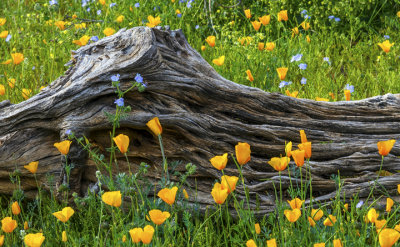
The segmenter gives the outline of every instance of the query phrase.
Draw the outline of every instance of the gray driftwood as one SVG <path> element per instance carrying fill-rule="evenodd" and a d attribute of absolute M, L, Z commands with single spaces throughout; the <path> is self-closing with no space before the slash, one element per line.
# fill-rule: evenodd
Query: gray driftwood
<path fill-rule="evenodd" d="M 400 139 L 400 95 L 388 94 L 358 101 L 342 102 L 318 102 L 306 99 L 298 99 L 237 84 L 222 77 L 188 43 L 182 32 L 138 27 L 128 30 L 122 29 L 116 34 L 81 48 L 74 53 L 68 70 L 48 87 L 28 100 L 17 104 L 11 104 L 6 101 L 0 103 L 0 193 L 11 194 L 14 187 L 8 175 L 16 169 L 20 170 L 23 189 L 32 197 L 36 192 L 35 177 L 22 167 L 32 161 L 40 161 L 37 176 L 40 183 L 49 190 L 65 182 L 62 157 L 52 144 L 66 138 L 66 130 L 71 130 L 79 136 L 85 136 L 107 155 L 104 149 L 110 145 L 109 134 L 112 127 L 103 112 L 114 113 L 116 96 L 109 77 L 120 73 L 123 87 L 129 86 L 136 73 L 141 73 L 148 86 L 144 93 L 133 91 L 125 96 L 125 104 L 132 107 L 132 111 L 122 121 L 117 133 L 124 133 L 132 138 L 128 155 L 133 165 L 144 161 L 151 165 L 148 176 L 156 182 L 162 174 L 162 159 L 157 140 L 144 124 L 153 117 L 158 116 L 164 129 L 163 138 L 168 161 L 183 161 L 180 171 L 188 161 L 198 166 L 196 174 L 188 179 L 190 200 L 199 202 L 202 208 L 214 203 L 210 193 L 212 187 L 222 174 L 210 165 L 209 158 L 227 152 L 232 154 L 238 141 L 251 144 L 251 161 L 243 167 L 245 182 L 250 192 L 251 206 L 256 207 L 258 201 L 259 213 L 270 212 L 275 204 L 273 183 L 278 187 L 279 175 L 266 163 L 270 158 L 284 153 L 284 143 L 291 140 L 296 147 L 300 141 L 299 130 L 304 129 L 312 146 L 312 157 L 310 163 L 315 201 L 328 201 L 335 197 L 335 183 L 331 176 L 340 174 L 344 183 L 342 190 L 347 198 L 358 193 L 361 198 L 368 196 L 370 186 L 377 175 L 381 161 L 376 144 L 379 140 Z M 68 161 L 74 164 L 70 181 L 70 190 L 83 194 L 96 179 L 95 175 L 96 167 L 79 145 L 73 142 Z M 400 149 L 398 143 L 384 160 L 383 169 L 395 174 L 379 178 L 379 182 L 390 194 L 395 195 L 400 176 L 396 171 L 400 170 Z M 225 173 L 238 175 L 231 156 Z M 287 170 L 282 173 L 283 189 L 287 189 L 289 185 Z M 119 156 L 119 169 L 127 172 L 127 165 L 123 156 Z M 50 184 L 46 173 L 55 177 L 54 184 Z M 243 199 L 243 188 L 239 186 L 237 192 L 239 197 Z M 293 178 L 293 184 L 299 181 Z"/>

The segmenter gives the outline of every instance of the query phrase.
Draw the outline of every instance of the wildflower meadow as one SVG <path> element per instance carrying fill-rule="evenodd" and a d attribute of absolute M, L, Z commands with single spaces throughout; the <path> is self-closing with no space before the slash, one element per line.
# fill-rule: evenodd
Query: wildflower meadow
<path fill-rule="evenodd" d="M 245 178 L 245 168 L 253 163 L 252 151 L 259 147 L 238 140 L 228 152 L 205 156 L 209 164 L 207 171 L 219 177 L 211 182 L 207 195 L 213 202 L 203 209 L 198 201 L 188 199 L 201 197 L 196 188 L 188 186 L 187 179 L 198 174 L 196 163 L 187 163 L 182 170 L 175 169 L 179 164 L 170 161 L 165 148 L 169 142 L 163 136 L 165 129 L 162 119 L 156 116 L 140 124 L 157 147 L 152 151 L 161 157 L 156 181 L 148 179 L 147 175 L 154 165 L 144 161 L 137 163 L 130 160 L 129 152 L 135 152 L 134 142 L 142 141 L 132 132 L 123 133 L 120 123 L 132 109 L 126 102 L 128 93 L 133 91 L 144 92 L 149 89 L 146 77 L 140 73 L 132 74 L 133 80 L 128 88 L 122 86 L 123 79 L 118 72 L 109 77 L 109 84 L 115 89 L 114 114 L 104 113 L 112 126 L 110 133 L 104 133 L 104 139 L 109 140 L 110 146 L 103 149 L 72 129 L 65 132 L 66 139 L 51 143 L 52 150 L 63 163 L 62 183 L 56 192 L 48 189 L 53 177 L 47 176 L 49 183 L 42 183 L 37 174 L 43 167 L 40 160 L 33 160 L 11 171 L 0 168 L 0 173 L 7 176 L 14 186 L 7 195 L 0 195 L 0 246 L 226 246 L 315 246 L 378 246 L 383 247 L 400 246 L 400 179 L 396 188 L 388 188 L 378 182 L 379 178 L 395 174 L 383 169 L 383 165 L 400 159 L 398 134 L 386 135 L 374 144 L 374 152 L 380 161 L 379 168 L 370 179 L 368 196 L 362 200 L 357 195 L 343 196 L 343 179 L 357 177 L 359 174 L 326 174 L 336 187 L 335 195 L 325 201 L 313 201 L 318 192 L 313 185 L 314 141 L 307 130 L 295 129 L 295 136 L 301 142 L 281 141 L 280 156 L 265 156 L 265 165 L 272 169 L 275 179 L 264 179 L 272 184 L 274 205 L 272 212 L 260 214 L 249 198 L 257 193 Z M 269 93 L 280 93 L 290 97 L 335 103 L 356 101 L 380 95 L 400 93 L 399 69 L 400 65 L 400 1 L 372 0 L 305 1 L 233 0 L 0 0 L 0 101 L 16 105 L 30 99 L 47 88 L 69 68 L 67 64 L 79 48 L 95 43 L 120 31 L 140 26 L 156 29 L 167 26 L 172 30 L 181 29 L 189 44 L 222 76 L 236 83 L 257 88 Z M 71 162 L 73 145 L 86 153 L 96 170 L 95 177 L 96 183 L 80 193 L 71 191 L 69 184 L 74 166 Z M 119 165 L 123 162 L 128 165 L 128 172 L 119 172 Z M 398 119 L 398 114 L 384 117 Z M 24 188 L 35 187 L 35 193 Z M 4 142 L 0 137 L 0 151 Z M 290 140 L 280 136 L 280 140 Z M 353 145 L 347 141 L 343 145 Z M 0 102 L 0 115 L 3 106 Z"/>

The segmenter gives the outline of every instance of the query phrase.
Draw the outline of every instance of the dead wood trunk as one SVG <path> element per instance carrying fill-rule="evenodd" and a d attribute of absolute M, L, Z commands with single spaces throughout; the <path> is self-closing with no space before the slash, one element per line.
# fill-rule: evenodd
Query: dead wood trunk
<path fill-rule="evenodd" d="M 148 86 L 142 94 L 136 90 L 126 95 L 125 104 L 132 107 L 132 111 L 122 121 L 117 133 L 126 133 L 131 139 L 129 157 L 132 164 L 138 164 L 143 161 L 151 165 L 148 176 L 155 181 L 162 175 L 162 159 L 157 140 L 145 126 L 146 122 L 157 115 L 164 129 L 163 137 L 166 154 L 169 161 L 184 161 L 177 169 L 184 170 L 185 163 L 190 162 L 197 166 L 197 173 L 188 179 L 192 189 L 188 191 L 192 201 L 198 200 L 202 208 L 214 203 L 210 193 L 212 186 L 222 174 L 209 164 L 210 157 L 228 152 L 232 154 L 238 141 L 251 144 L 251 161 L 242 168 L 249 193 L 252 208 L 259 206 L 259 213 L 270 212 L 275 205 L 274 184 L 278 187 L 279 175 L 266 163 L 270 158 L 283 154 L 285 141 L 292 141 L 295 146 L 300 142 L 299 130 L 303 128 L 312 144 L 312 156 L 310 164 L 314 201 L 327 201 L 335 196 L 336 186 L 330 176 L 340 174 L 344 183 L 342 190 L 347 198 L 358 193 L 361 198 L 368 196 L 371 183 L 377 176 L 381 161 L 376 144 L 379 140 L 400 139 L 400 95 L 388 94 L 358 101 L 342 102 L 318 102 L 306 99 L 298 99 L 237 84 L 222 77 L 188 44 L 182 32 L 139 27 L 127 30 L 121 30 L 116 34 L 81 48 L 75 52 L 66 73 L 41 92 L 28 100 L 14 105 L 4 100 L 0 106 L 0 193 L 10 194 L 14 188 L 9 179 L 9 172 L 20 169 L 23 189 L 33 195 L 36 191 L 34 177 L 22 167 L 32 161 L 39 161 L 38 178 L 41 184 L 49 190 L 65 181 L 62 157 L 52 144 L 66 138 L 65 130 L 71 130 L 79 136 L 85 136 L 105 153 L 105 148 L 110 146 L 109 133 L 112 127 L 103 112 L 114 113 L 116 94 L 109 77 L 117 73 L 121 75 L 121 87 L 128 87 L 136 74 L 140 72 Z M 70 186 L 72 191 L 83 193 L 90 184 L 96 182 L 96 167 L 79 145 L 73 142 L 68 162 L 75 164 L 71 174 Z M 397 144 L 384 161 L 382 169 L 396 174 L 379 178 L 379 183 L 385 187 L 389 193 L 394 194 L 400 177 L 396 171 L 400 170 L 400 149 Z M 231 156 L 225 173 L 239 175 Z M 127 164 L 123 156 L 118 156 L 120 171 L 127 171 Z M 282 173 L 283 189 L 289 187 L 288 170 Z M 239 186 L 237 191 L 239 198 L 244 198 L 243 188 Z M 54 175 L 56 183 L 50 183 L 46 174 Z M 292 175 L 292 182 L 295 186 L 300 181 Z M 197 197 L 193 190 L 197 187 Z"/>

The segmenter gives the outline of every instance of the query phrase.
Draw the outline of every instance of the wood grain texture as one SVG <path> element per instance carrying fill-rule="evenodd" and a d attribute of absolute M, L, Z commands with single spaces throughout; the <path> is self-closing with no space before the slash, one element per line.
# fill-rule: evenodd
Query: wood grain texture
<path fill-rule="evenodd" d="M 299 129 L 304 129 L 312 146 L 312 156 L 310 164 L 315 201 L 328 201 L 335 197 L 336 186 L 330 176 L 339 174 L 345 178 L 342 190 L 347 198 L 358 193 L 361 198 L 368 196 L 369 188 L 379 169 L 381 158 L 378 153 L 376 143 L 381 140 L 400 139 L 400 94 L 388 94 L 357 101 L 341 102 L 318 102 L 306 99 L 298 99 L 237 84 L 222 77 L 188 44 L 182 32 L 141 27 L 124 30 L 74 51 L 68 70 L 48 87 L 28 100 L 14 105 L 6 101 L 0 102 L 0 185 L 0 193 L 12 193 L 13 186 L 9 179 L 9 173 L 18 168 L 21 172 L 21 179 L 24 190 L 34 192 L 36 187 L 33 175 L 22 167 L 32 161 L 39 161 L 38 179 L 48 191 L 66 182 L 62 157 L 52 144 L 66 138 L 65 130 L 71 130 L 78 136 L 85 136 L 107 155 L 105 148 L 110 146 L 109 133 L 112 127 L 103 112 L 114 113 L 116 94 L 109 77 L 117 73 L 121 75 L 121 86 L 127 89 L 137 73 L 141 74 L 148 86 L 144 92 L 132 91 L 125 96 L 125 105 L 132 106 L 132 111 L 123 119 L 117 133 L 127 134 L 131 140 L 128 156 L 132 164 L 139 164 L 143 161 L 151 165 L 147 176 L 156 183 L 162 173 L 162 159 L 157 140 L 146 127 L 146 122 L 157 115 L 163 127 L 163 136 L 165 151 L 169 161 L 184 161 L 178 169 L 183 171 L 186 163 L 191 162 L 197 166 L 197 173 L 188 179 L 192 189 L 190 200 L 199 202 L 202 209 L 214 203 L 210 193 L 212 186 L 222 174 L 210 165 L 209 158 L 227 152 L 231 155 L 237 142 L 248 142 L 251 146 L 251 161 L 243 167 L 245 182 L 250 192 L 250 201 L 253 208 L 258 204 L 260 214 L 270 212 L 275 204 L 274 188 L 279 182 L 279 175 L 266 163 L 270 158 L 283 154 L 285 141 L 292 141 L 295 147 L 300 143 Z M 95 173 L 96 167 L 79 145 L 73 142 L 68 161 L 74 164 L 70 182 L 71 190 L 83 194 L 90 184 L 96 181 Z M 392 176 L 380 177 L 379 181 L 391 195 L 395 193 L 400 177 L 396 171 L 400 170 L 400 147 L 396 144 L 390 154 L 385 158 L 382 169 L 393 172 Z M 232 175 L 239 175 L 230 156 L 226 173 Z M 287 170 L 282 173 L 283 189 L 287 189 L 289 185 L 289 175 Z M 123 156 L 118 157 L 120 171 L 127 171 L 128 167 Z M 55 176 L 55 183 L 49 183 L 46 173 Z M 238 186 L 237 195 L 243 199 L 243 188 Z M 299 184 L 299 178 L 294 178 L 292 173 L 292 184 Z"/>

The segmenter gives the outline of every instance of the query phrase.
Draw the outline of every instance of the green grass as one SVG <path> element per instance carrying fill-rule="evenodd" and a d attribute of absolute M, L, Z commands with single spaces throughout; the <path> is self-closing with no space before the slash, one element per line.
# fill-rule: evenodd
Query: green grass
<path fill-rule="evenodd" d="M 347 33 L 341 31 L 342 23 L 355 18 L 343 19 L 339 22 L 329 21 L 323 28 L 313 29 L 313 16 L 310 21 L 311 28 L 305 32 L 299 25 L 303 21 L 300 9 L 290 17 L 288 22 L 278 22 L 276 15 L 280 9 L 276 7 L 267 11 L 263 1 L 254 1 L 253 5 L 224 8 L 215 3 L 211 10 L 204 8 L 204 1 L 196 0 L 189 9 L 184 3 L 156 0 L 138 0 L 140 8 L 134 7 L 136 1 L 114 1 L 118 4 L 110 9 L 108 0 L 104 7 L 97 0 L 82 8 L 80 0 L 60 0 L 58 5 L 50 6 L 49 1 L 37 0 L 1 0 L 0 5 L 0 18 L 6 18 L 7 22 L 0 28 L 0 32 L 7 30 L 12 36 L 11 40 L 0 39 L 1 62 L 11 58 L 11 54 L 17 52 L 24 54 L 25 60 L 17 65 L 0 65 L 0 83 L 5 87 L 5 94 L 0 96 L 0 101 L 7 100 L 16 103 L 23 101 L 22 89 L 32 90 L 31 96 L 39 92 L 42 86 L 46 86 L 64 73 L 71 51 L 79 48 L 73 41 L 85 35 L 104 37 L 103 30 L 108 27 L 115 29 L 135 27 L 146 23 L 148 15 L 161 16 L 161 25 L 168 25 L 173 29 L 182 29 L 191 45 L 223 76 L 235 82 L 260 88 L 268 92 L 300 91 L 298 97 L 313 99 L 321 97 L 336 101 L 344 100 L 344 89 L 347 83 L 354 86 L 353 100 L 389 93 L 399 93 L 399 32 L 400 21 L 395 12 L 385 18 L 385 25 L 381 30 L 368 32 L 361 35 L 355 24 Z M 345 246 L 378 246 L 378 234 L 374 225 L 365 223 L 364 218 L 371 207 L 367 205 L 356 209 L 358 198 L 352 198 L 348 210 L 344 210 L 345 200 L 339 196 L 342 182 L 338 176 L 331 177 L 337 183 L 338 195 L 329 207 L 314 203 L 312 207 L 321 209 L 325 216 L 311 228 L 308 218 L 311 214 L 311 208 L 302 208 L 300 218 L 294 223 L 289 222 L 283 214 L 284 210 L 290 208 L 288 203 L 280 201 L 279 183 L 276 190 L 277 208 L 274 212 L 259 218 L 254 217 L 254 212 L 248 210 L 246 202 L 236 202 L 233 192 L 221 206 L 216 204 L 204 214 L 197 209 L 198 205 L 189 204 L 182 193 L 185 177 L 193 173 L 194 166 L 188 166 L 186 173 L 181 174 L 182 182 L 173 184 L 165 177 L 159 182 L 162 187 L 179 186 L 179 190 L 174 204 L 170 206 L 157 197 L 149 182 L 145 180 L 139 181 L 143 186 L 138 189 L 134 176 L 142 177 L 131 173 L 115 176 L 110 180 L 107 175 L 114 164 L 112 157 L 108 163 L 100 158 L 99 154 L 91 153 L 101 172 L 98 177 L 99 181 L 112 190 L 121 191 L 124 196 L 121 207 L 113 207 L 104 203 L 99 194 L 90 193 L 84 198 L 74 195 L 73 203 L 56 200 L 53 194 L 43 191 L 33 200 L 27 200 L 21 188 L 15 190 L 11 197 L 1 197 L 0 218 L 11 216 L 18 222 L 18 227 L 11 233 L 0 232 L 5 236 L 5 246 L 22 246 L 24 234 L 42 232 L 46 238 L 42 246 L 134 246 L 129 235 L 129 229 L 151 225 L 156 229 L 151 246 L 244 246 L 249 239 L 254 239 L 258 246 L 266 246 L 266 241 L 275 237 L 279 246 L 311 246 L 316 243 L 324 243 L 328 246 L 333 246 L 333 239 L 340 239 Z M 390 213 L 380 208 L 380 219 L 386 219 L 388 228 L 400 227 L 399 206 L 396 202 Z M 244 8 L 250 8 L 253 14 L 251 21 L 266 14 L 271 14 L 271 23 L 256 32 L 244 14 Z M 170 212 L 171 216 L 161 225 L 157 227 L 145 217 L 154 208 Z M 65 223 L 60 222 L 51 214 L 69 205 L 75 208 L 75 214 Z M 292 81 L 291 85 L 279 89 L 280 80 L 275 69 L 280 67 L 289 67 L 286 81 Z M 377 44 L 384 40 L 383 35 L 390 35 L 390 42 L 396 43 L 387 54 Z M 311 189 L 305 182 L 302 188 L 295 187 L 290 190 L 292 198 L 298 197 L 307 198 L 304 188 Z M 276 47 L 273 51 L 257 50 L 258 42 L 276 42 Z M 17 200 L 23 212 L 16 216 L 12 215 L 10 204 Z M 325 226 L 323 222 L 329 214 L 337 216 L 337 222 L 332 226 Z M 211 35 L 216 35 L 216 47 L 210 47 L 204 40 Z M 213 65 L 212 60 L 223 55 L 227 58 L 222 66 Z M 65 30 L 61 30 L 52 24 L 59 20 L 66 20 Z M 249 36 L 253 38 L 249 45 L 241 45 L 238 39 Z M 228 205 L 235 206 L 238 217 L 234 218 L 228 212 Z M 18 170 L 9 176 L 18 187 L 19 182 Z M 295 54 L 303 54 L 301 62 L 289 62 Z M 251 70 L 255 81 L 247 81 L 246 69 Z M 68 242 L 61 242 L 61 235 L 64 230 L 68 233 Z M 256 235 L 254 223 L 260 223 L 261 233 Z M 93 152 L 85 140 L 79 139 L 82 146 Z M 293 27 L 299 27 L 300 33 L 292 37 Z M 299 70 L 299 63 L 307 63 L 307 70 Z M 86 28 L 78 29 L 74 25 L 86 22 Z M 11 88 L 8 82 L 12 78 L 16 79 L 15 87 Z M 119 15 L 126 17 L 122 23 L 115 22 Z M 187 188 L 191 197 L 195 197 L 196 190 Z M 120 151 L 112 144 L 111 155 Z M 143 163 L 139 173 L 145 173 L 147 168 Z M 307 83 L 303 86 L 299 80 L 307 77 Z M 175 14 L 176 8 L 182 12 L 182 18 Z M 25 220 L 30 228 L 22 231 Z M 329 57 L 331 64 L 323 61 L 324 57 Z M 117 126 L 119 115 L 112 122 Z M 228 6 L 236 1 L 224 1 Z M 146 199 L 142 202 L 139 190 Z M 335 95 L 333 100 L 329 95 L 330 91 Z M 306 41 L 307 34 L 312 42 Z M 126 242 L 121 241 L 126 235 Z"/>

